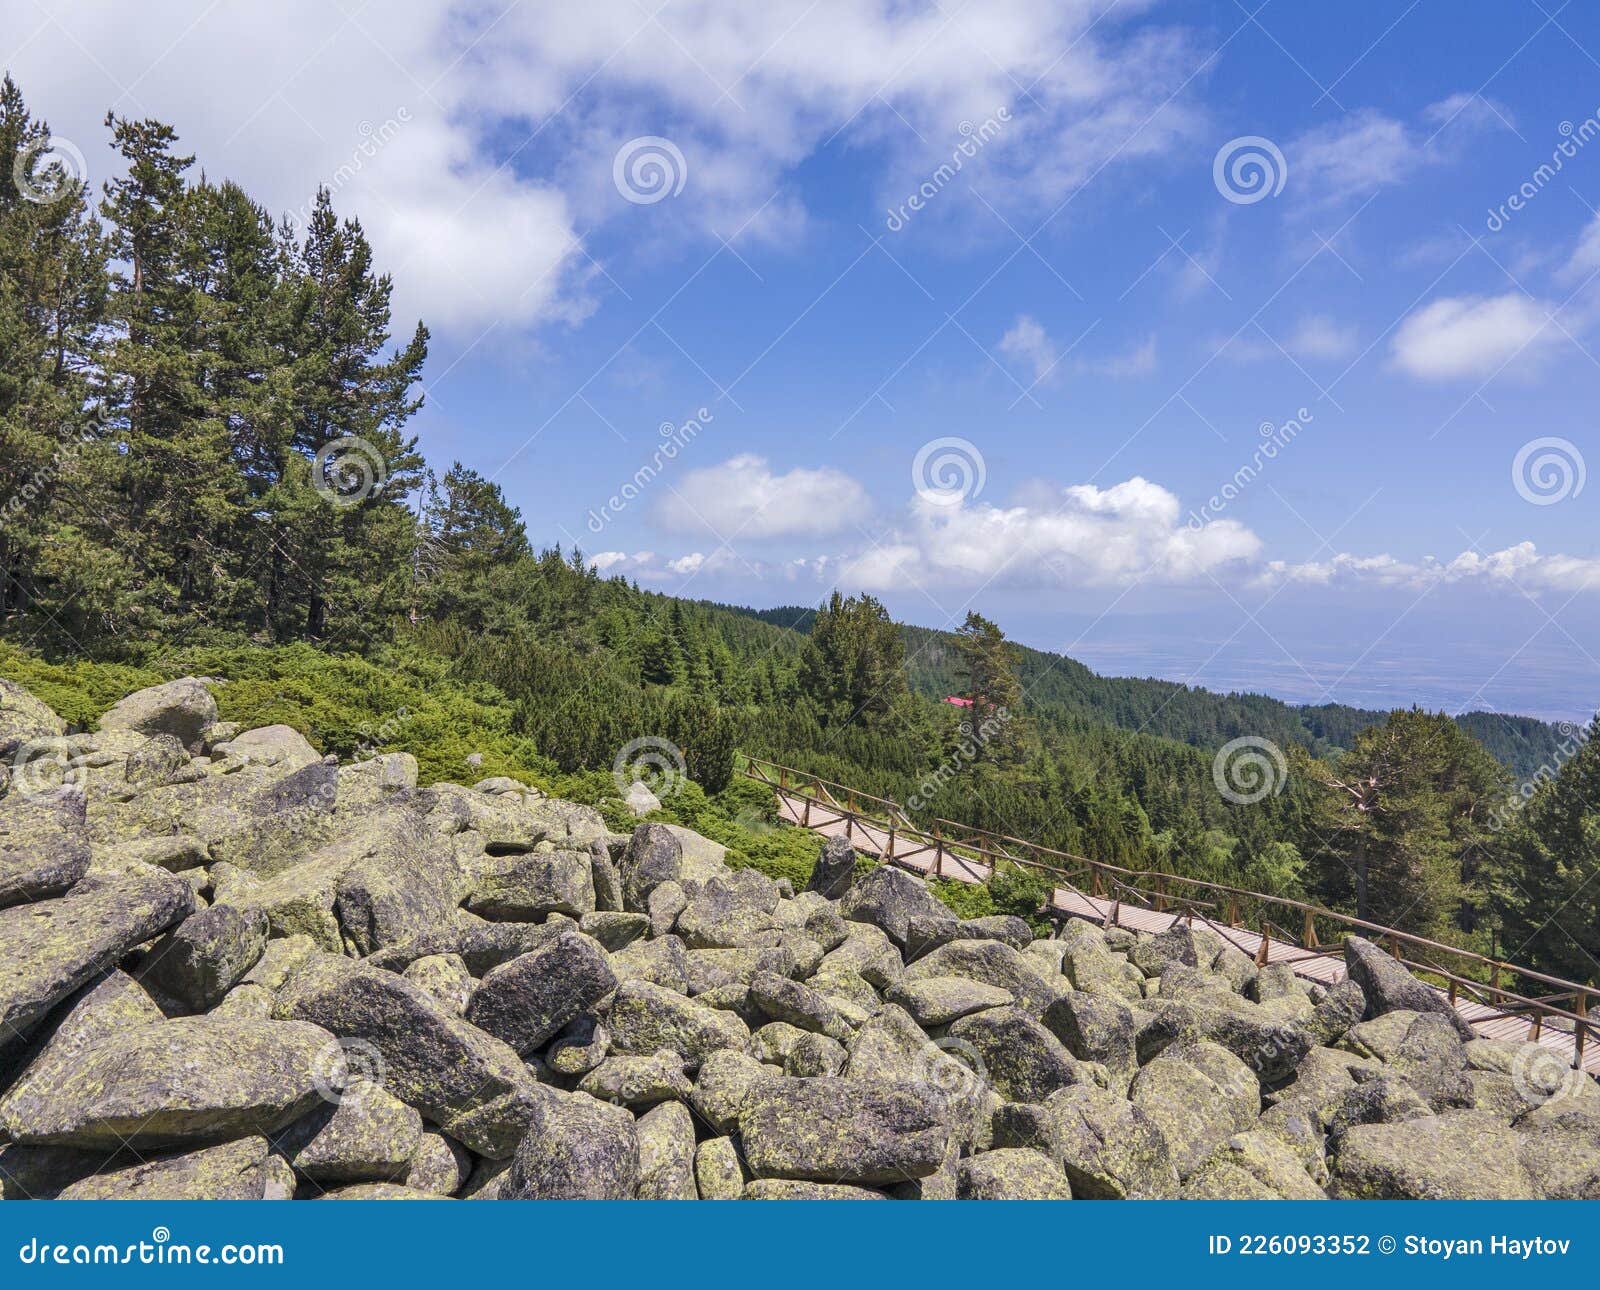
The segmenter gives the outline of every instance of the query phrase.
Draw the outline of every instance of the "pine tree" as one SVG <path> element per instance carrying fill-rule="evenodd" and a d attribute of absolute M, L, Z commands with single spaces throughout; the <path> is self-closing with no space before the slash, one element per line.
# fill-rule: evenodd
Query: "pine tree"
<path fill-rule="evenodd" d="M 845 598 L 835 591 L 813 622 L 800 659 L 798 682 L 801 690 L 817 702 L 834 722 L 871 724 L 894 710 L 907 694 L 904 666 L 904 646 L 899 632 L 882 604 L 869 595 Z"/>

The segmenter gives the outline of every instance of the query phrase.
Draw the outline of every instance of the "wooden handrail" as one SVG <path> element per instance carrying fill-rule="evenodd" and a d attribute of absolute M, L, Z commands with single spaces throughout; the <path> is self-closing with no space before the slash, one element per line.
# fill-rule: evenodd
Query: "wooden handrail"
<path fill-rule="evenodd" d="M 1070 853 L 997 832 L 936 818 L 931 833 L 914 825 L 900 804 L 762 759 L 746 758 L 746 775 L 788 794 L 805 798 L 807 824 L 812 798 L 803 790 L 806 783 L 843 792 L 852 805 L 846 808 L 818 793 L 817 802 L 851 826 L 861 822 L 935 851 L 934 876 L 942 876 L 945 857 L 978 861 L 992 870 L 1002 862 L 1049 874 L 1074 890 L 1075 871 L 1086 870 L 1097 897 L 1113 899 L 1111 921 L 1114 926 L 1123 904 L 1158 908 L 1172 906 L 1176 917 L 1192 919 L 1198 911 L 1225 909 L 1226 926 L 1238 926 L 1240 901 L 1286 908 L 1300 915 L 1302 940 L 1298 942 L 1260 915 L 1264 950 L 1269 939 L 1318 953 L 1315 919 L 1324 919 L 1384 942 L 1402 965 L 1447 981 L 1452 998 L 1458 990 L 1506 1012 L 1525 1012 L 1572 1021 L 1580 1056 L 1583 1037 L 1591 1031 L 1600 1040 L 1600 1029 L 1590 1017 L 1600 1002 L 1600 988 L 1574 982 L 1299 900 L 1158 871 L 1136 870 Z M 1487 972 L 1488 982 L 1466 977 L 1414 956 L 1419 951 L 1450 956 Z M 1529 999 L 1498 984 L 1503 971 L 1556 989 L 1557 994 Z M 979 838 L 1067 862 L 1054 864 L 984 844 Z M 855 802 L 868 802 L 885 809 L 886 819 L 877 820 L 855 808 Z M 1557 997 L 1573 1000 L 1571 1010 L 1556 1004 Z M 946 826 L 956 833 L 961 842 L 944 835 Z M 1218 927 L 1214 919 L 1200 912 L 1207 925 Z M 1188 890 L 1174 893 L 1170 885 L 1178 885 Z"/>

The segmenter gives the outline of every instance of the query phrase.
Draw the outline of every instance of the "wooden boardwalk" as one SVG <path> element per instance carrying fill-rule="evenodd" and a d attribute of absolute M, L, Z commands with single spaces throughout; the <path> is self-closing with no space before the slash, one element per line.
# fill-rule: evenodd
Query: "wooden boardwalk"
<path fill-rule="evenodd" d="M 932 875 L 937 858 L 939 877 L 972 884 L 984 883 L 991 873 L 990 865 L 933 848 L 920 836 L 908 838 L 801 792 L 776 788 L 780 820 L 826 835 L 846 837 L 857 849 L 916 872 Z M 1343 954 L 1302 947 L 1284 940 L 1268 939 L 1254 931 L 1196 916 L 1192 921 L 1207 928 L 1254 960 L 1260 960 L 1265 939 L 1265 961 L 1289 966 L 1298 976 L 1330 986 L 1346 977 Z M 1149 933 L 1164 932 L 1185 916 L 1087 895 L 1073 887 L 1056 887 L 1052 904 L 1061 914 Z M 1532 1038 L 1533 1022 L 1472 1000 L 1456 999 L 1454 1009 L 1483 1038 L 1524 1042 Z M 1575 1041 L 1572 1034 L 1544 1024 L 1536 1041 L 1572 1065 Z M 1592 1041 L 1585 1046 L 1581 1068 L 1600 1078 L 1600 1044 Z"/>

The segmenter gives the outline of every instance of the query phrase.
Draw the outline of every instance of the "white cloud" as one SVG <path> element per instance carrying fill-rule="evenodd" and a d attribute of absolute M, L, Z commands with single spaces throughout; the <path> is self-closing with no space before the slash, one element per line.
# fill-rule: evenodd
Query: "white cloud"
<path fill-rule="evenodd" d="M 1549 347 L 1562 338 L 1561 329 L 1548 326 L 1548 307 L 1517 292 L 1491 297 L 1448 297 L 1435 300 L 1408 316 L 1397 330 L 1390 349 L 1394 365 L 1419 379 L 1444 380 L 1466 377 L 1486 379 L 1505 365 L 1519 361 L 1535 363 Z"/>
<path fill-rule="evenodd" d="M 676 532 L 705 533 L 729 543 L 794 536 L 825 536 L 853 528 L 855 518 L 871 506 L 865 489 L 850 476 L 831 468 L 795 468 L 784 474 L 775 474 L 763 457 L 744 453 L 721 464 L 688 472 L 659 503 L 655 516 L 668 528 Z"/>
<path fill-rule="evenodd" d="M 1041 324 L 1030 316 L 1021 314 L 996 344 L 999 351 L 1028 370 L 1036 384 L 1050 374 L 1057 361 L 1056 347 Z"/>
<path fill-rule="evenodd" d="M 1565 282 L 1578 282 L 1600 269 L 1600 215 L 1596 215 L 1582 232 L 1574 252 L 1562 268 L 1559 276 Z"/>
<path fill-rule="evenodd" d="M 714 0 L 666 7 L 621 0 L 482 5 L 471 0 L 405 0 L 367 9 L 302 0 L 259 6 L 164 0 L 133 6 L 97 0 L 54 0 L 15 28 L 9 62 L 33 108 L 88 155 L 96 183 L 114 167 L 100 122 L 107 109 L 171 121 L 212 178 L 236 178 L 275 211 L 302 209 L 318 184 L 340 174 L 339 209 L 360 216 L 397 285 L 397 314 L 469 334 L 498 322 L 517 328 L 585 312 L 588 231 L 607 220 L 630 219 L 646 238 L 708 233 L 791 240 L 806 218 L 788 172 L 823 145 L 872 146 L 888 193 L 947 158 L 962 129 L 1009 105 L 1017 117 L 965 172 L 997 206 L 1055 204 L 1101 165 L 1163 153 L 1193 127 L 1193 108 L 1170 98 L 1202 57 L 1183 34 L 1127 22 L 1149 5 L 1133 0 L 1109 10 L 1102 0 L 995 0 L 976 7 L 857 3 L 853 0 Z M 611 180 L 619 145 L 643 134 L 670 137 L 688 161 L 682 195 L 646 209 L 622 201 Z M 379 148 L 371 143 L 402 107 L 410 120 Z M 979 211 L 996 238 L 1012 236 Z"/>
<path fill-rule="evenodd" d="M 1299 136 L 1286 150 L 1291 184 L 1302 201 L 1312 206 L 1333 204 L 1368 194 L 1374 189 L 1412 177 L 1429 165 L 1441 164 L 1458 157 L 1471 129 L 1511 122 L 1505 110 L 1476 94 L 1456 93 L 1424 109 L 1419 128 L 1370 108 L 1355 110 Z"/>
<path fill-rule="evenodd" d="M 1000 507 L 985 503 L 937 505 L 918 498 L 911 505 L 908 523 L 881 545 L 846 562 L 840 580 L 869 590 L 933 583 L 978 586 L 993 581 L 1024 585 L 1109 586 L 1143 580 L 1155 584 L 1200 581 L 1257 558 L 1261 543 L 1253 533 L 1234 520 L 1218 520 L 1197 530 L 1181 522 L 1179 500 L 1172 492 L 1138 476 L 1104 489 L 1088 483 L 1062 489 L 1053 506 L 1031 505 Z"/>
<path fill-rule="evenodd" d="M 1078 361 L 1076 369 L 1090 374 L 1118 379 L 1147 375 L 1155 370 L 1157 363 L 1157 348 L 1155 335 L 1150 335 L 1145 340 L 1124 353 L 1114 354 L 1099 358 L 1086 358 Z"/>
<path fill-rule="evenodd" d="M 1284 582 L 1325 587 L 1372 586 L 1420 591 L 1438 585 L 1465 583 L 1519 588 L 1532 594 L 1544 590 L 1574 592 L 1600 589 L 1600 558 L 1539 554 L 1534 543 L 1527 541 L 1492 553 L 1464 552 L 1445 563 L 1430 556 L 1410 562 L 1386 554 L 1367 558 L 1342 552 L 1325 561 L 1294 564 L 1274 560 L 1266 565 L 1260 577 L 1266 584 Z"/>
<path fill-rule="evenodd" d="M 1358 343 L 1357 334 L 1354 326 L 1342 326 L 1326 315 L 1311 315 L 1300 320 L 1286 343 L 1286 348 L 1295 355 L 1303 358 L 1334 360 L 1348 357 L 1357 351 Z"/>
<path fill-rule="evenodd" d="M 1213 340 L 1213 347 L 1220 347 L 1226 357 L 1237 362 L 1256 362 L 1282 358 L 1285 352 L 1294 357 L 1311 360 L 1335 360 L 1351 356 L 1358 348 L 1358 335 L 1354 326 L 1342 325 L 1327 315 L 1309 315 L 1298 320 L 1291 332 L 1285 336 L 1272 339 L 1263 338 L 1259 333 L 1241 332 L 1231 337 Z"/>

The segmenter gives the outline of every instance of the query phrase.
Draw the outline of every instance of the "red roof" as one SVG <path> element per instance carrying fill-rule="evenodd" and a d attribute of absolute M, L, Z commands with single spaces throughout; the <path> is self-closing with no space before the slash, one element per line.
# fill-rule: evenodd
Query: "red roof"
<path fill-rule="evenodd" d="M 961 707 L 970 707 L 974 704 L 972 699 L 955 696 L 947 696 L 943 701 L 949 704 Z"/>

